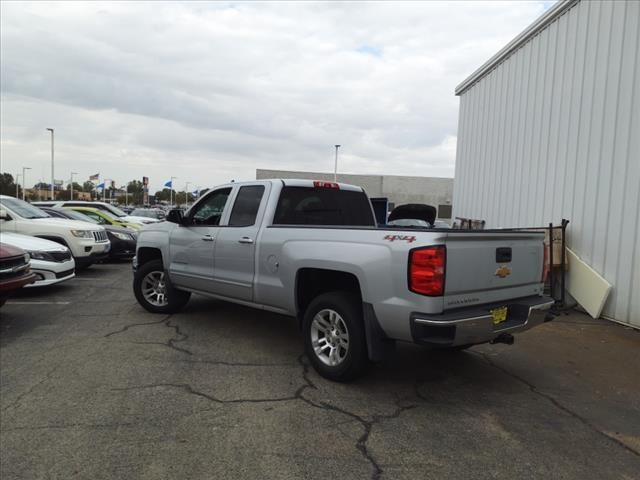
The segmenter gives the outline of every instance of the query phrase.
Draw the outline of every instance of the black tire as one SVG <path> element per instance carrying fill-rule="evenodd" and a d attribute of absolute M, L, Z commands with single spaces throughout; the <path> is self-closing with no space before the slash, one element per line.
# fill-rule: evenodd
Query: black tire
<path fill-rule="evenodd" d="M 133 287 L 135 296 L 140 305 L 148 311 L 152 313 L 160 313 L 165 314 L 178 312 L 189 300 L 192 293 L 173 288 L 170 282 L 170 280 L 163 267 L 162 260 L 152 260 L 139 267 L 134 276 Z M 142 291 L 142 287 L 143 281 L 151 274 L 162 274 L 164 282 L 164 294 L 166 298 L 166 302 L 161 305 L 151 303 L 145 296 Z"/>
<path fill-rule="evenodd" d="M 75 271 L 77 272 L 81 272 L 85 271 L 95 263 L 91 262 L 79 262 L 75 259 Z"/>
<path fill-rule="evenodd" d="M 359 298 L 355 295 L 343 292 L 330 292 L 318 296 L 310 303 L 304 315 L 302 327 L 304 338 L 305 352 L 315 370 L 322 376 L 333 381 L 344 382 L 354 379 L 363 374 L 368 365 L 367 347 L 363 319 L 362 307 Z M 327 358 L 323 361 L 321 357 L 326 351 L 317 354 L 314 348 L 312 336 L 317 327 L 313 327 L 315 317 L 323 312 L 332 311 L 337 313 L 341 317 L 342 325 L 348 334 L 348 348 L 337 347 L 343 355 L 343 359 L 335 365 L 329 365 L 324 361 L 331 361 Z M 323 344 L 328 345 L 326 339 Z M 332 347 L 326 347 L 333 351 Z"/>

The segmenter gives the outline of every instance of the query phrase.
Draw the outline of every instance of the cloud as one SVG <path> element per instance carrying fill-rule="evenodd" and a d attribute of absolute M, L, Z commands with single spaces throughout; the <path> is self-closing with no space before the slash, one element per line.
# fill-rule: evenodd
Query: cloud
<path fill-rule="evenodd" d="M 455 86 L 549 7 L 541 2 L 329 2 L 173 3 L 167 2 L 1 3 L 1 12 L 2 97 L 1 132 L 2 170 L 12 172 L 29 165 L 46 180 L 49 140 L 44 127 L 56 128 L 57 177 L 64 178 L 72 170 L 87 176 L 98 171 L 121 182 L 147 175 L 155 189 L 171 175 L 208 186 L 234 179 L 254 179 L 255 168 L 286 168 L 306 170 L 332 170 L 334 143 L 341 143 L 340 170 L 345 172 L 453 176 L 458 100 L 452 93 Z"/>

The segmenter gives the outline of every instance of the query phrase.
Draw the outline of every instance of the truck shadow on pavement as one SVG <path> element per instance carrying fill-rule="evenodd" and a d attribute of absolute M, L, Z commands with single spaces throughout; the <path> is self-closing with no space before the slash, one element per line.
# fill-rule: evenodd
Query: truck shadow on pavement
<path fill-rule="evenodd" d="M 222 338 L 236 347 L 233 357 L 248 362 L 257 359 L 272 359 L 278 362 L 295 364 L 303 349 L 303 342 L 297 319 L 269 312 L 257 310 L 226 302 L 197 297 L 193 297 L 182 313 L 171 316 L 173 323 L 179 325 L 182 333 L 188 332 L 190 339 L 180 345 L 196 356 L 202 353 L 208 357 L 211 351 L 206 345 L 214 345 Z M 358 390 L 395 389 L 401 387 L 410 389 L 425 401 L 431 390 L 455 388 L 463 386 L 470 389 L 479 388 L 506 393 L 514 387 L 505 382 L 504 375 L 489 363 L 484 353 L 472 349 L 462 352 L 431 349 L 409 343 L 397 342 L 395 349 L 384 361 L 371 364 L 365 376 L 346 384 L 333 383 L 313 374 L 326 387 L 343 388 L 347 385 Z M 456 377 L 462 380 L 452 382 Z"/>

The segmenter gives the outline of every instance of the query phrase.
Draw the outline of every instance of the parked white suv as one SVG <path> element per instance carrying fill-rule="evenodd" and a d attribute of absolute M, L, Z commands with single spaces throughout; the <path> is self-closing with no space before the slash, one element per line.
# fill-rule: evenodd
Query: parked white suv
<path fill-rule="evenodd" d="M 4 232 L 15 232 L 47 239 L 67 246 L 71 251 L 75 260 L 76 268 L 82 268 L 90 265 L 98 260 L 106 257 L 110 249 L 110 242 L 104 227 L 83 222 L 50 217 L 47 213 L 28 203 L 10 196 L 0 195 L 0 229 Z"/>

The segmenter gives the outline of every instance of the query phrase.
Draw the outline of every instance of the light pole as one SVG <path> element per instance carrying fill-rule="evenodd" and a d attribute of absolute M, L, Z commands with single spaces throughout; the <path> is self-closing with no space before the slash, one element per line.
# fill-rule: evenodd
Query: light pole
<path fill-rule="evenodd" d="M 107 182 L 111 182 L 111 179 L 106 179 L 106 177 L 103 181 L 103 196 L 102 201 L 105 202 L 106 202 L 106 198 L 107 186 Z"/>
<path fill-rule="evenodd" d="M 31 169 L 31 167 L 23 167 L 22 170 L 22 181 L 23 185 L 22 192 L 22 199 L 24 202 L 25 198 L 25 190 L 26 180 L 25 171 Z"/>
<path fill-rule="evenodd" d="M 185 189 L 185 201 L 186 207 L 187 209 L 189 205 L 188 198 L 188 193 L 189 185 L 192 183 L 190 182 L 186 182 Z"/>
<path fill-rule="evenodd" d="M 16 199 L 19 198 L 19 179 L 20 175 L 18 172 L 16 175 L 16 182 L 15 180 L 16 186 L 16 196 L 15 194 Z"/>
<path fill-rule="evenodd" d="M 51 196 L 51 200 L 55 200 L 54 195 L 54 129 L 52 128 L 47 128 L 45 129 L 51 132 L 51 184 L 50 188 Z"/>
<path fill-rule="evenodd" d="M 338 181 L 337 180 L 337 174 L 338 156 L 338 149 L 339 149 L 341 145 L 335 145 L 335 150 L 336 148 L 335 155 L 334 176 L 334 182 Z"/>
<path fill-rule="evenodd" d="M 74 200 L 73 195 L 73 176 L 78 173 L 76 172 L 71 172 L 70 187 L 70 200 Z"/>
<path fill-rule="evenodd" d="M 172 177 L 174 176 L 170 177 L 170 207 L 172 210 L 173 206 L 173 181 L 179 177 Z"/>

